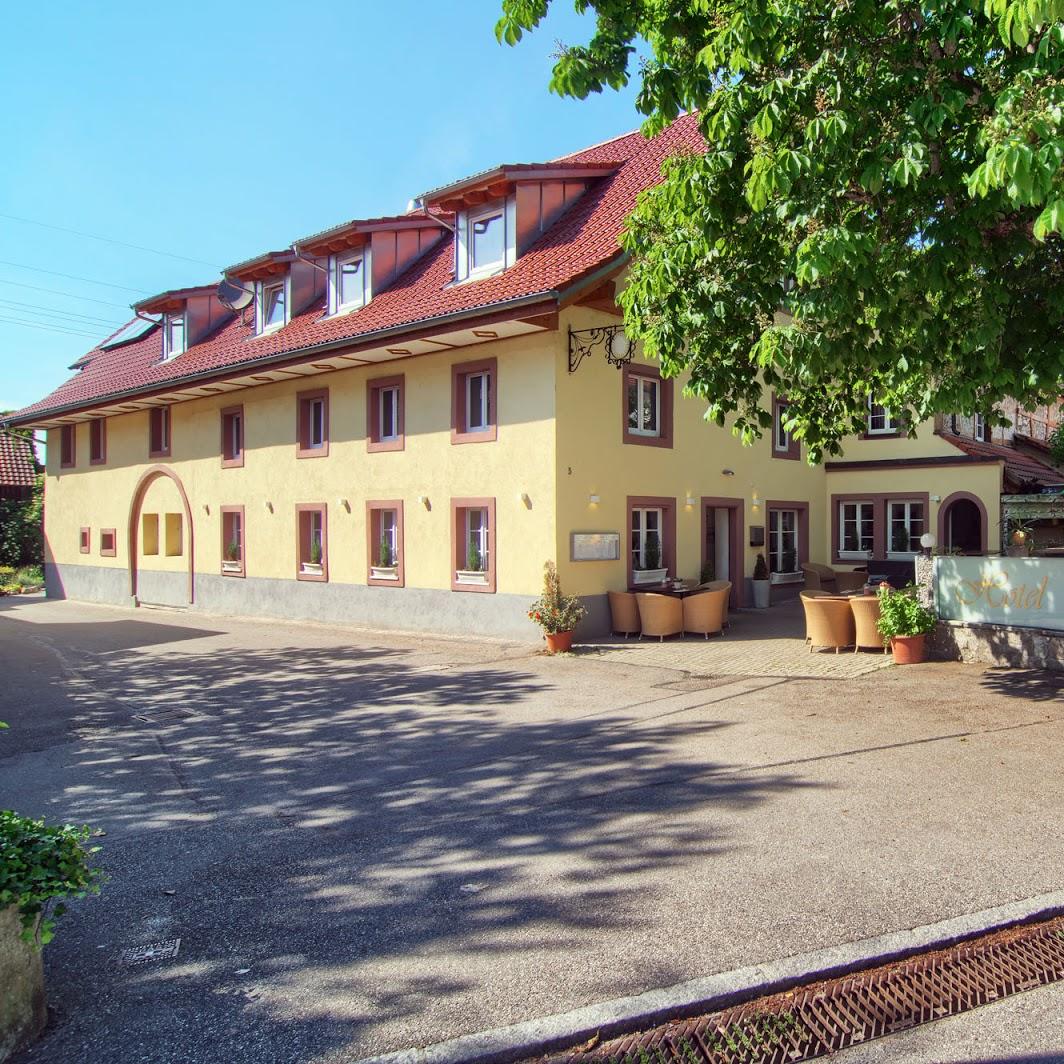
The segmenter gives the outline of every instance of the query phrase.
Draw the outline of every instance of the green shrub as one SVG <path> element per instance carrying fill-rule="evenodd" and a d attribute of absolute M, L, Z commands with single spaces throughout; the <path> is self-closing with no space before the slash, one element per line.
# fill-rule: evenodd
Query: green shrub
<path fill-rule="evenodd" d="M 752 577 L 753 580 L 760 580 L 762 581 L 770 579 L 769 571 L 763 554 L 758 552 L 756 559 Z"/>
<path fill-rule="evenodd" d="M 887 639 L 897 636 L 905 637 L 926 634 L 933 630 L 937 619 L 934 611 L 920 603 L 916 597 L 917 589 L 913 586 L 898 591 L 887 585 L 881 585 L 879 591 L 880 616 L 877 623 L 881 635 Z"/>
<path fill-rule="evenodd" d="M 556 567 L 552 560 L 544 564 L 544 581 L 542 594 L 528 610 L 528 617 L 541 627 L 545 633 L 553 635 L 562 632 L 573 631 L 582 617 L 586 615 L 586 609 L 577 598 L 563 595 Z"/>
<path fill-rule="evenodd" d="M 22 566 L 15 574 L 15 582 L 24 586 L 36 586 L 44 584 L 43 569 L 40 565 Z"/>

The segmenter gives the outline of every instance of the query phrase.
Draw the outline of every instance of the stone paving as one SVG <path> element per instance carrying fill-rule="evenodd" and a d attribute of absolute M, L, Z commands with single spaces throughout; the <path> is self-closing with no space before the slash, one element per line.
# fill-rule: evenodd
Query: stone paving
<path fill-rule="evenodd" d="M 796 678 L 850 679 L 866 675 L 893 665 L 892 655 L 870 650 L 836 652 L 822 649 L 811 653 L 804 639 L 804 617 L 799 599 L 793 598 L 773 606 L 767 611 L 747 610 L 731 611 L 730 626 L 721 637 L 704 638 L 693 636 L 662 641 L 612 638 L 585 644 L 585 649 L 592 649 L 608 660 L 634 665 L 673 669 L 704 676 L 766 676 Z"/>

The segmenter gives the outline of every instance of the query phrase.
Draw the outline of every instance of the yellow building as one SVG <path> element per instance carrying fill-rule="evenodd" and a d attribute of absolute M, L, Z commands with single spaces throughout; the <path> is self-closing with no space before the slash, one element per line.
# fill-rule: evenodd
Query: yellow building
<path fill-rule="evenodd" d="M 649 143 L 636 133 L 547 164 L 503 166 L 428 194 L 409 215 L 349 222 L 229 269 L 222 284 L 172 291 L 136 304 L 134 321 L 75 363 L 76 375 L 50 396 L 10 417 L 9 423 L 47 428 L 46 576 L 49 595 L 113 603 L 154 603 L 228 613 L 312 619 L 398 628 L 534 637 L 526 607 L 540 589 L 544 561 L 557 560 L 565 591 L 585 597 L 588 632 L 608 629 L 606 591 L 708 572 L 732 580 L 734 605 L 743 605 L 756 556 L 764 553 L 778 585 L 799 582 L 803 560 L 851 566 L 911 560 L 924 531 L 956 549 L 990 552 L 1000 549 L 999 498 L 1011 451 L 986 441 L 981 426 L 923 425 L 915 440 L 898 433 L 887 411 L 870 403 L 867 437 L 852 442 L 844 459 L 810 468 L 776 416 L 773 434 L 751 449 L 702 419 L 703 404 L 683 396 L 683 381 L 662 381 L 619 332 L 615 293 L 624 276 L 617 236 L 639 190 L 657 180 L 664 157 L 698 141 L 694 121 L 684 118 Z"/>

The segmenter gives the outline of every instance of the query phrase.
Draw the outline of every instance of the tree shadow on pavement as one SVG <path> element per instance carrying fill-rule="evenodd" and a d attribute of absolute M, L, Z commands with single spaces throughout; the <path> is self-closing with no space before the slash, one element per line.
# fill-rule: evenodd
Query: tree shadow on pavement
<path fill-rule="evenodd" d="M 983 686 L 993 693 L 1008 697 L 1037 702 L 1064 702 L 1064 674 L 1035 669 L 988 668 L 984 674 L 982 682 Z"/>

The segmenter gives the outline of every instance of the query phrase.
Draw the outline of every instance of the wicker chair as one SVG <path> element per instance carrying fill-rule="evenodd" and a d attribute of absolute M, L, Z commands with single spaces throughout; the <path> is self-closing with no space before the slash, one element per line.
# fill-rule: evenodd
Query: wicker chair
<path fill-rule="evenodd" d="M 703 634 L 707 640 L 710 634 L 723 634 L 724 618 L 731 583 L 724 581 L 724 587 L 704 591 L 685 597 L 682 602 L 684 633 Z"/>
<path fill-rule="evenodd" d="M 724 580 L 713 580 L 698 585 L 697 591 L 718 591 L 725 588 L 729 593 L 724 600 L 723 617 L 723 625 L 726 629 L 730 625 L 729 616 L 729 611 L 730 593 L 732 585 L 730 581 Z"/>
<path fill-rule="evenodd" d="M 815 647 L 834 647 L 837 654 L 842 647 L 855 646 L 855 626 L 854 615 L 850 608 L 850 600 L 841 597 L 826 595 L 810 595 L 802 592 L 801 599 L 805 613 L 807 630 L 807 638 L 811 653 Z"/>
<path fill-rule="evenodd" d="M 640 634 L 641 630 L 639 614 L 635 593 L 609 591 L 608 596 L 611 619 L 611 633 L 616 634 L 624 634 L 626 640 L 630 634 Z"/>
<path fill-rule="evenodd" d="M 641 625 L 642 635 L 656 636 L 662 641 L 666 635 L 682 634 L 684 627 L 684 619 L 682 602 L 679 598 L 657 593 L 635 593 Z"/>
<path fill-rule="evenodd" d="M 877 622 L 880 615 L 880 605 L 877 597 L 870 595 L 850 598 L 850 605 L 855 623 L 855 654 L 860 647 L 873 648 L 882 648 L 884 654 L 889 650 L 877 626 Z"/>
<path fill-rule="evenodd" d="M 867 572 L 859 571 L 835 570 L 836 589 L 840 594 L 846 592 L 861 590 L 865 585 L 868 578 Z"/>
<path fill-rule="evenodd" d="M 821 590 L 832 592 L 836 591 L 836 574 L 832 567 L 818 563 L 803 562 L 800 567 L 805 579 L 805 589 L 810 590 Z"/>

